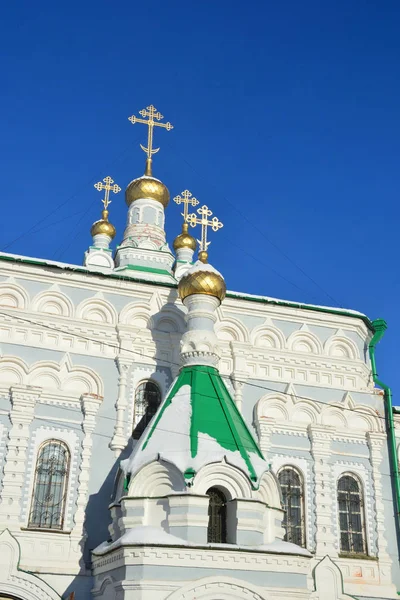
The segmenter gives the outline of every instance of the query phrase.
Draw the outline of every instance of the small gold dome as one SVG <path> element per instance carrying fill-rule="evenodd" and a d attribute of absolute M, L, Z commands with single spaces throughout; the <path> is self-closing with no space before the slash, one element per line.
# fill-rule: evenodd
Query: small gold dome
<path fill-rule="evenodd" d="M 210 295 L 218 298 L 222 302 L 226 294 L 226 285 L 222 276 L 214 269 L 211 266 L 209 271 L 207 268 L 194 268 L 181 278 L 178 287 L 178 292 L 182 301 L 189 296 L 195 294 L 201 294 Z"/>
<path fill-rule="evenodd" d="M 167 187 L 159 180 L 150 176 L 142 176 L 132 181 L 128 186 L 125 193 L 126 203 L 129 207 L 133 201 L 140 199 L 152 199 L 161 203 L 165 207 L 168 205 L 170 196 Z"/>
<path fill-rule="evenodd" d="M 194 251 L 196 248 L 196 240 L 188 232 L 188 224 L 183 222 L 182 229 L 182 233 L 177 236 L 174 241 L 173 244 L 175 251 L 182 248 L 188 248 Z"/>
<path fill-rule="evenodd" d="M 116 230 L 114 226 L 108 221 L 108 211 L 103 209 L 102 215 L 102 219 L 95 222 L 92 226 L 91 231 L 91 235 L 94 236 L 99 234 L 103 234 L 109 236 L 112 240 L 116 234 Z"/>

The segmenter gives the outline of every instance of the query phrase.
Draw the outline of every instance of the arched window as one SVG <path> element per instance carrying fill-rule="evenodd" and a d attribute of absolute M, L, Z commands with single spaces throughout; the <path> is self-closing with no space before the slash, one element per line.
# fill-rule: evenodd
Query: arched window
<path fill-rule="evenodd" d="M 134 439 L 139 439 L 144 430 L 156 412 L 161 400 L 161 395 L 160 390 L 157 384 L 150 380 L 148 380 L 140 383 L 136 390 L 134 405 L 133 430 L 133 435 Z"/>
<path fill-rule="evenodd" d="M 286 531 L 284 539 L 289 542 L 305 547 L 304 501 L 303 485 L 301 476 L 293 467 L 285 466 L 278 472 L 278 478 L 282 493 L 282 497 L 285 513 L 283 521 L 283 526 Z"/>
<path fill-rule="evenodd" d="M 364 513 L 362 489 L 359 481 L 353 474 L 343 474 L 338 481 L 337 499 L 338 503 L 340 534 L 340 549 L 342 553 L 361 554 L 366 554 L 366 543 Z"/>
<path fill-rule="evenodd" d="M 39 451 L 36 466 L 31 508 L 28 526 L 34 528 L 55 529 L 60 530 L 63 528 L 65 505 L 70 463 L 70 454 L 68 448 L 62 441 L 52 439 L 43 444 Z"/>
<path fill-rule="evenodd" d="M 227 536 L 226 531 L 227 512 L 226 509 L 226 498 L 222 491 L 214 487 L 209 489 L 206 493 L 209 497 L 209 505 L 208 514 L 209 518 L 207 534 L 207 541 L 210 543 L 226 543 Z"/>

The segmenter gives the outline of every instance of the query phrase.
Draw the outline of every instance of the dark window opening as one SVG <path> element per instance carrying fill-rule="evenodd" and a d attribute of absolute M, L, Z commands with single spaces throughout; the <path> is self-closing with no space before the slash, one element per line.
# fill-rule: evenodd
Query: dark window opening
<path fill-rule="evenodd" d="M 350 475 L 343 475 L 338 482 L 337 499 L 338 503 L 340 534 L 340 549 L 342 553 L 351 554 L 366 554 L 364 522 L 364 511 L 362 493 L 360 484 L 354 476 Z"/>
<path fill-rule="evenodd" d="M 69 451 L 65 444 L 57 440 L 50 440 L 43 445 L 39 452 L 36 466 L 31 509 L 29 517 L 28 527 L 33 528 L 53 529 L 62 530 L 64 521 L 65 504 L 69 470 L 70 456 Z"/>
<path fill-rule="evenodd" d="M 278 478 L 282 493 L 283 506 L 285 511 L 283 522 L 283 526 L 285 530 L 285 536 L 283 540 L 305 547 L 304 505 L 304 498 L 302 481 L 298 472 L 294 469 L 290 467 L 285 467 L 278 473 Z"/>
<path fill-rule="evenodd" d="M 209 518 L 207 534 L 207 541 L 210 543 L 226 543 L 227 536 L 226 531 L 227 530 L 226 525 L 227 512 L 226 507 L 226 499 L 224 494 L 217 488 L 212 487 L 206 492 L 210 499 L 208 513 Z"/>
<path fill-rule="evenodd" d="M 134 405 L 133 428 L 133 439 L 139 439 L 148 424 L 157 411 L 159 405 L 161 401 L 161 394 L 158 386 L 153 382 L 149 380 L 141 383 L 136 390 Z"/>

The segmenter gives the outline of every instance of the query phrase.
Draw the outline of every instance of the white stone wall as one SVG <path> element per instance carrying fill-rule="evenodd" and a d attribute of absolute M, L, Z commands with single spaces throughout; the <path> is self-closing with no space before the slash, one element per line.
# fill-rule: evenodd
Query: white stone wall
<path fill-rule="evenodd" d="M 102 483 L 89 483 L 100 474 L 105 480 L 130 438 L 135 387 L 145 378 L 155 379 L 164 394 L 179 369 L 179 343 L 185 328 L 185 310 L 172 287 L 20 262 L 2 261 L 0 265 L 4 278 L 0 285 L 0 395 L 7 399 L 7 406 L 0 404 L 0 452 L 5 455 L 0 481 L 3 497 L 0 507 L 0 530 L 8 527 L 20 544 L 22 567 L 35 572 L 46 569 L 53 577 L 90 575 L 82 556 L 82 541 L 85 537 L 84 514 L 90 495 L 96 494 Z M 217 311 L 216 333 L 221 354 L 220 369 L 248 423 L 257 431 L 263 452 L 270 460 L 274 473 L 286 464 L 299 468 L 305 480 L 306 536 L 309 549 L 321 560 L 328 553 L 341 568 L 347 593 L 376 597 L 392 597 L 393 535 L 384 524 L 388 508 L 381 459 L 385 451 L 382 396 L 375 393 L 363 349 L 371 334 L 361 318 L 228 297 Z M 73 458 L 68 495 L 66 525 L 67 535 L 25 531 L 37 448 L 47 434 L 68 443 Z M 366 505 L 368 548 L 375 561 L 339 559 L 335 484 L 342 471 L 354 471 L 363 481 Z M 58 593 L 64 593 L 62 579 L 55 579 Z M 343 441 L 340 456 L 331 450 Z M 69 417 L 53 410 L 72 410 Z M 14 471 L 22 481 L 15 488 Z M 346 442 L 351 442 L 352 451 L 346 452 Z M 14 387 L 14 404 L 8 405 Z"/>

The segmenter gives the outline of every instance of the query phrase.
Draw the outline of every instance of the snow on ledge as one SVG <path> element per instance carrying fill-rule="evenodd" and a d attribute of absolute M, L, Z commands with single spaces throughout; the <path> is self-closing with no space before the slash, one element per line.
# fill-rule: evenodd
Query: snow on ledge
<path fill-rule="evenodd" d="M 218 549 L 242 551 L 265 552 L 276 554 L 288 554 L 307 557 L 312 557 L 312 554 L 306 549 L 291 543 L 278 540 L 268 544 L 264 544 L 257 546 L 250 546 L 231 544 L 214 544 L 210 543 L 202 544 L 190 542 L 166 532 L 161 528 L 146 526 L 141 526 L 132 529 L 128 529 L 119 539 L 112 543 L 104 542 L 92 551 L 94 555 L 100 556 L 120 547 L 145 545 L 156 546 L 168 546 L 191 547 L 207 549 Z"/>

